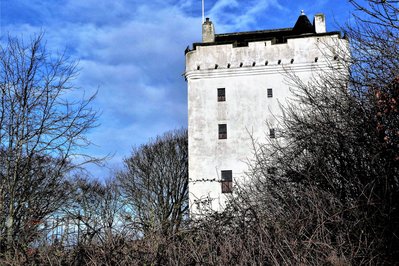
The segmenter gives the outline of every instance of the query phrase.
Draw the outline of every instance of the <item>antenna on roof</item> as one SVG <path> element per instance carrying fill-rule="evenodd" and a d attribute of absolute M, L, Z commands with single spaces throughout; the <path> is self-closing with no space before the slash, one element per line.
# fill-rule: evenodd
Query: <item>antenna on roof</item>
<path fill-rule="evenodd" d="M 202 25 L 205 21 L 205 15 L 204 4 L 204 0 L 202 0 Z"/>

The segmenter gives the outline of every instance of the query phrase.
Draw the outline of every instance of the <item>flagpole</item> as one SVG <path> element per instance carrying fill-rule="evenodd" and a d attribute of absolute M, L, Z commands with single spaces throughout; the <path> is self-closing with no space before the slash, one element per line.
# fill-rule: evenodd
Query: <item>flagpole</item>
<path fill-rule="evenodd" d="M 205 21 L 205 15 L 204 12 L 205 14 L 204 5 L 204 0 L 202 0 L 202 23 L 206 22 Z"/>

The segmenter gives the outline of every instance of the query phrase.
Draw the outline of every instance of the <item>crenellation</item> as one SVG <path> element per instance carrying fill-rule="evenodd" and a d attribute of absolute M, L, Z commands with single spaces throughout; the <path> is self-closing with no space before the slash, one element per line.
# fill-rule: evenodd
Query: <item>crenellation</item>
<path fill-rule="evenodd" d="M 271 42 L 254 42 L 245 47 L 234 48 L 232 44 L 219 45 L 215 46 L 201 46 L 187 53 L 186 72 L 198 69 L 198 65 L 201 65 L 201 69 L 222 69 L 222 66 L 229 66 L 226 68 L 234 68 L 234 66 L 242 67 L 263 65 L 267 66 L 269 62 L 276 62 L 280 64 L 287 61 L 291 64 L 298 63 L 309 63 L 316 62 L 331 55 L 327 53 L 335 53 L 334 51 L 328 52 L 328 49 L 322 49 L 326 46 L 331 45 L 331 40 L 340 43 L 346 41 L 340 38 L 339 34 L 335 35 L 328 35 L 321 37 L 314 37 L 290 39 L 286 43 L 272 46 Z M 314 60 L 317 56 L 318 60 Z M 260 62 L 265 62 L 264 64 Z"/>
<path fill-rule="evenodd" d="M 321 54 L 318 56 L 313 57 L 309 56 L 309 60 L 299 62 L 294 58 L 279 59 L 270 63 L 269 60 L 252 61 L 252 63 L 248 63 L 251 61 L 247 59 L 247 63 L 241 62 L 235 66 L 230 63 L 220 62 L 214 64 L 210 64 L 210 66 L 206 66 L 196 65 L 195 69 L 196 71 L 213 70 L 218 70 L 218 71 L 226 69 L 231 69 L 231 70 L 243 68 L 256 68 L 269 67 L 281 65 L 296 65 L 302 68 L 305 64 L 312 65 L 315 63 L 320 63 L 319 59 L 324 57 L 324 61 L 329 61 L 333 60 L 336 61 L 340 59 L 337 55 L 331 56 L 327 58 Z M 188 76 L 191 71 L 189 71 L 184 73 Z"/>

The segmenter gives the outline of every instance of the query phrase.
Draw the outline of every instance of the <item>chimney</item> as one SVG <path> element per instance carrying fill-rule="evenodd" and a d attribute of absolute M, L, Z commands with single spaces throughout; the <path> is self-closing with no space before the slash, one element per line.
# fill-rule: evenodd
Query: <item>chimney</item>
<path fill-rule="evenodd" d="M 205 43 L 210 43 L 215 41 L 215 32 L 213 24 L 209 19 L 210 18 L 206 18 L 206 21 L 203 23 L 202 28 L 202 42 Z"/>
<path fill-rule="evenodd" d="M 313 25 L 316 33 L 325 33 L 326 31 L 326 25 L 325 18 L 324 14 L 320 13 L 321 14 L 316 14 L 314 17 Z"/>

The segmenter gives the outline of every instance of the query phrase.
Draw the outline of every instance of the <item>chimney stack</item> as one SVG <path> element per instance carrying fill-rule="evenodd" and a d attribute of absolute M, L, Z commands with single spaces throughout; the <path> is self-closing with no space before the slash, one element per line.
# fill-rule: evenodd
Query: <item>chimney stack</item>
<path fill-rule="evenodd" d="M 313 25 L 316 33 L 325 33 L 326 31 L 326 25 L 325 18 L 324 14 L 320 13 L 321 14 L 316 14 L 314 17 Z"/>
<path fill-rule="evenodd" d="M 203 23 L 202 28 L 202 42 L 205 43 L 210 43 L 215 41 L 215 31 L 213 23 L 208 19 L 210 18 L 206 18 L 206 21 Z"/>

